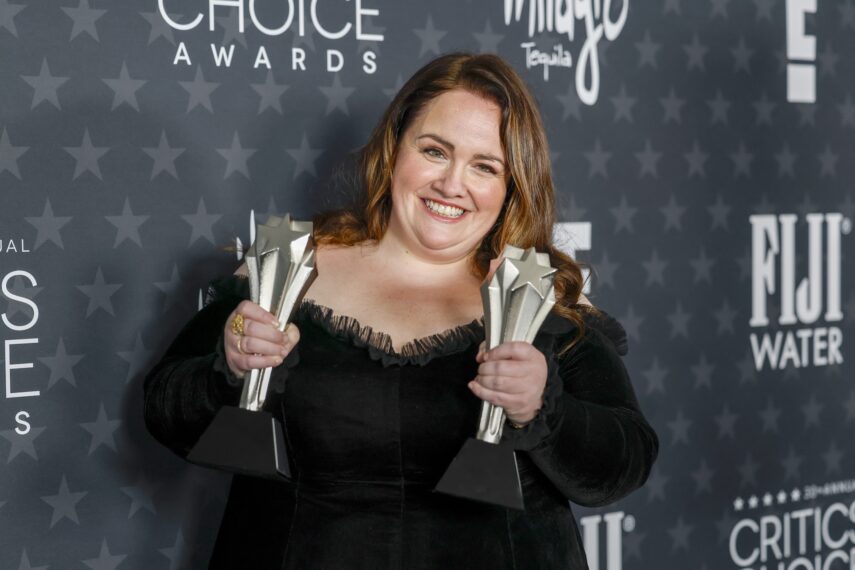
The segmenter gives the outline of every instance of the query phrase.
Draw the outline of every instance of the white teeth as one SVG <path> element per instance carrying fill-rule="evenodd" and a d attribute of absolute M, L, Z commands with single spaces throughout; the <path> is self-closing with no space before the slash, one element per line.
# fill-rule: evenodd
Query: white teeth
<path fill-rule="evenodd" d="M 431 211 L 443 216 L 454 218 L 461 216 L 466 211 L 463 209 L 438 203 L 428 199 L 424 199 L 425 203 Z"/>

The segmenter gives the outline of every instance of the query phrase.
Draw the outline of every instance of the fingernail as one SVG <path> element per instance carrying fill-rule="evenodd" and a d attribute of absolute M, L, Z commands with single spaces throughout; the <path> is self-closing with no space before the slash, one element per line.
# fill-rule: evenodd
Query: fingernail
<path fill-rule="evenodd" d="M 288 347 L 284 347 L 280 352 L 283 357 L 287 356 L 289 351 Z"/>
<path fill-rule="evenodd" d="M 275 357 L 275 359 L 274 359 L 277 366 L 282 363 L 282 358 L 280 357 Z"/>

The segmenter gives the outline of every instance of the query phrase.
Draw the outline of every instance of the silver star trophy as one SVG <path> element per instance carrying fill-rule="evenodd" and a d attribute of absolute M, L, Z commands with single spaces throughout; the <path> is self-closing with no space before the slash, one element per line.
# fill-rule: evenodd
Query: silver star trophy
<path fill-rule="evenodd" d="M 490 350 L 505 342 L 518 341 L 532 342 L 555 303 L 554 276 L 556 269 L 551 267 L 548 254 L 536 252 L 534 248 L 523 249 L 508 245 L 503 252 L 503 260 L 489 281 L 485 282 L 481 289 L 484 311 L 486 349 Z M 504 409 L 485 401 L 482 405 L 477 435 L 466 442 L 437 485 L 436 490 L 443 493 L 523 510 L 524 506 L 515 455 L 512 448 L 500 443 L 506 416 Z"/>
<path fill-rule="evenodd" d="M 253 369 L 246 373 L 239 407 L 223 406 L 188 456 L 189 460 L 207 466 L 238 473 L 272 478 L 291 477 L 281 422 L 263 408 L 266 401 L 273 367 Z M 307 290 L 317 275 L 311 222 L 292 220 L 287 214 L 283 217 L 271 216 L 264 225 L 257 225 L 256 238 L 245 256 L 248 269 L 251 300 L 274 315 L 280 323 L 279 330 L 283 330 L 294 314 Z"/>

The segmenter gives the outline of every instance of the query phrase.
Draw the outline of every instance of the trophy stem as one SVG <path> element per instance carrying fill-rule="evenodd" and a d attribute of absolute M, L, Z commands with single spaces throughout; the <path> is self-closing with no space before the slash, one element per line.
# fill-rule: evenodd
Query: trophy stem
<path fill-rule="evenodd" d="M 482 404 L 479 426 L 476 436 L 477 439 L 488 443 L 498 444 L 501 439 L 505 417 L 504 409 L 484 401 Z"/>

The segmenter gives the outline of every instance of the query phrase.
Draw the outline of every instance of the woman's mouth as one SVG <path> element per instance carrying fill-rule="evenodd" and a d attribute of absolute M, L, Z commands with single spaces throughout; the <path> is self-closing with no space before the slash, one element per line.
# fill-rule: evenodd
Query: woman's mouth
<path fill-rule="evenodd" d="M 465 214 L 466 210 L 461 208 L 444 204 L 425 198 L 421 199 L 429 210 L 435 214 L 447 218 L 453 219 L 458 218 Z"/>

